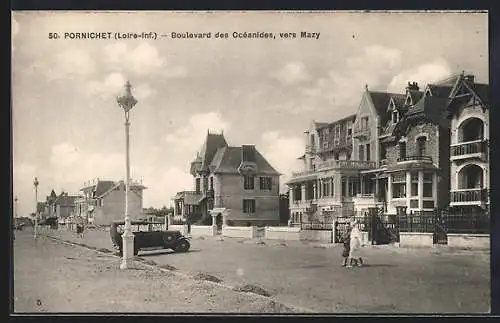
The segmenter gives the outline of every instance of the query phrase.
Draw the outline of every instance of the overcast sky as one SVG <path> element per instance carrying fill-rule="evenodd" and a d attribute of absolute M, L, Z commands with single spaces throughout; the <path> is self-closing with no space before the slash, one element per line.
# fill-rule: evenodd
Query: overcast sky
<path fill-rule="evenodd" d="M 282 175 L 282 183 L 297 165 L 296 157 L 304 151 L 303 132 L 312 120 L 331 121 L 356 112 L 366 83 L 370 89 L 402 92 L 408 80 L 424 84 L 464 70 L 475 74 L 479 82 L 488 82 L 488 14 L 456 13 L 226 13 L 168 13 L 164 12 L 114 13 L 15 12 L 12 19 L 13 47 L 13 193 L 18 196 L 18 216 L 34 211 L 35 200 L 33 184 L 34 175 L 39 179 L 39 200 L 44 200 L 51 190 L 77 193 L 85 180 L 96 178 L 116 180 L 125 178 L 125 143 L 123 111 L 116 105 L 116 98 L 128 78 L 139 102 L 131 113 L 131 175 L 133 179 L 143 178 L 145 186 L 144 207 L 169 205 L 175 192 L 194 187 L 188 168 L 207 132 L 223 130 L 229 145 L 254 144 Z M 177 32 L 212 32 L 212 39 L 102 40 L 49 40 L 49 33 L 98 32 L 155 32 L 162 35 Z M 232 39 L 234 32 L 273 32 L 277 39 Z M 320 33 L 319 39 L 300 39 L 300 31 Z M 280 39 L 279 32 L 298 32 L 297 39 Z M 213 39 L 215 32 L 229 32 L 229 39 Z"/>

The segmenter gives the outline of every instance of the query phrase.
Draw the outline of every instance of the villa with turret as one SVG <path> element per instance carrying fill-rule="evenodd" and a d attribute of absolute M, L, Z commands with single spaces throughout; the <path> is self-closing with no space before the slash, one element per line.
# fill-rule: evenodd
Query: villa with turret
<path fill-rule="evenodd" d="M 178 192 L 174 199 L 174 218 L 181 218 L 191 223 L 200 222 L 209 224 L 212 220 L 210 210 L 229 209 L 230 213 L 227 219 L 227 225 L 271 225 L 279 223 L 279 199 L 280 173 L 276 171 L 254 145 L 230 146 L 227 142 L 223 134 L 215 134 L 209 132 L 200 150 L 191 164 L 190 172 L 193 177 L 194 190 Z M 222 221 L 221 217 L 217 217 L 217 221 Z"/>

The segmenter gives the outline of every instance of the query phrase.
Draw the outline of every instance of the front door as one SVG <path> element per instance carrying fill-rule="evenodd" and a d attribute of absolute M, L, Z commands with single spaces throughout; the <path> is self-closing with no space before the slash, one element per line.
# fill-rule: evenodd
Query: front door
<path fill-rule="evenodd" d="M 216 224 L 217 230 L 217 234 L 221 234 L 222 232 L 222 226 L 223 222 L 222 215 L 219 213 L 216 217 Z"/>

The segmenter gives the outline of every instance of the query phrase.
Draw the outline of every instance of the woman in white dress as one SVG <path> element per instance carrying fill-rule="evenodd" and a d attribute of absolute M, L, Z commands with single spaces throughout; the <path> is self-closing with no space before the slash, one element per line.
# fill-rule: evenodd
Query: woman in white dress
<path fill-rule="evenodd" d="M 352 267 L 352 264 L 357 264 L 355 265 L 362 266 L 363 262 L 361 254 L 361 242 L 362 240 L 361 231 L 357 228 L 356 223 L 351 223 L 352 228 L 350 236 L 350 251 L 349 255 L 348 266 L 346 267 Z"/>

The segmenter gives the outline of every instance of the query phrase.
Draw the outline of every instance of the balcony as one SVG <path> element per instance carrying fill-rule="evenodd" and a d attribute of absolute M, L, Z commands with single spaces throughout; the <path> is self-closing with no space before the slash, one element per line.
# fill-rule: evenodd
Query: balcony
<path fill-rule="evenodd" d="M 309 144 L 305 146 L 305 152 L 308 153 L 314 154 L 316 151 L 316 147 L 313 145 L 312 145 Z"/>
<path fill-rule="evenodd" d="M 318 164 L 315 168 L 320 171 L 322 170 L 339 169 L 371 169 L 376 168 L 377 164 L 375 161 L 368 161 L 348 160 L 331 160 Z"/>
<path fill-rule="evenodd" d="M 486 160 L 486 155 L 488 148 L 488 144 L 487 140 L 477 140 L 473 141 L 465 142 L 451 145 L 450 147 L 451 161 L 456 160 L 472 158 L 478 158 L 482 160 Z"/>
<path fill-rule="evenodd" d="M 353 136 L 354 138 L 369 139 L 371 130 L 369 127 L 357 127 L 353 129 Z"/>
<path fill-rule="evenodd" d="M 397 159 L 398 164 L 399 163 L 408 162 L 419 162 L 428 163 L 432 163 L 432 158 L 429 156 L 404 156 L 406 157 L 401 157 Z"/>
<path fill-rule="evenodd" d="M 292 177 L 300 177 L 314 174 L 315 172 L 315 170 L 306 170 L 304 171 L 292 172 Z"/>
<path fill-rule="evenodd" d="M 450 206 L 469 205 L 480 205 L 484 204 L 488 202 L 488 190 L 483 188 L 471 188 L 469 189 L 462 189 L 451 191 L 450 198 Z"/>

